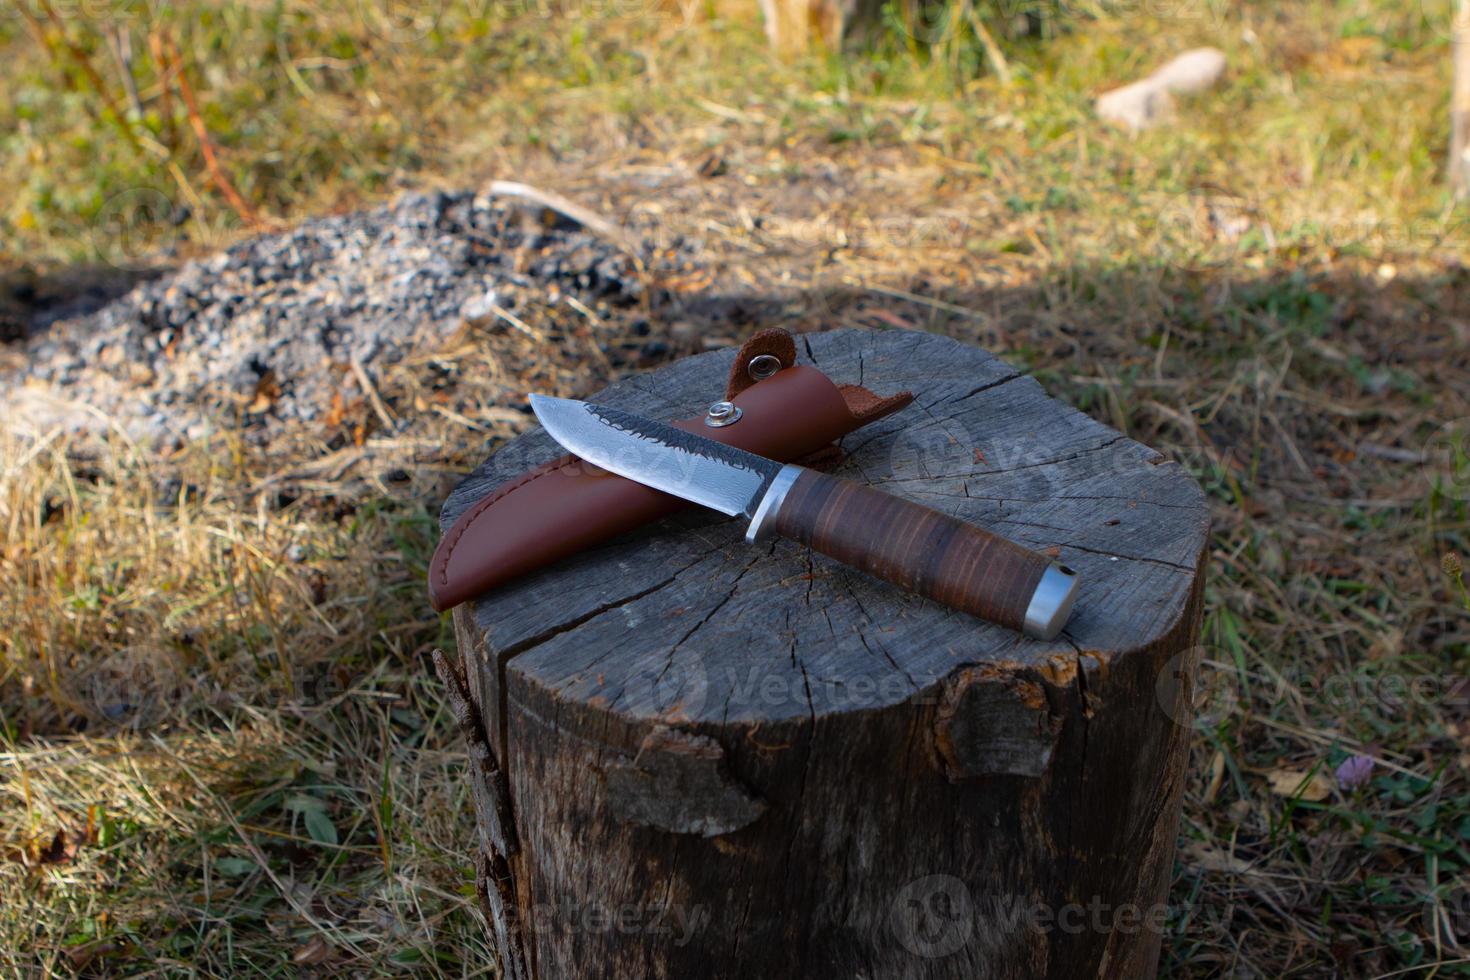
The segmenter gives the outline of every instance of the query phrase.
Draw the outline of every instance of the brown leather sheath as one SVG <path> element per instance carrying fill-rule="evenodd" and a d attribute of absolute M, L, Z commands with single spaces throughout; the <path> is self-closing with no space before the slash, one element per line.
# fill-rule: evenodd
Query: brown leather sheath
<path fill-rule="evenodd" d="M 442 538 L 429 567 L 429 589 L 432 606 L 441 612 L 511 580 L 689 506 L 686 501 L 592 467 L 567 454 L 535 468 L 499 487 L 464 513 Z M 858 385 L 838 385 L 816 368 L 795 364 L 795 346 L 786 331 L 766 330 L 755 335 L 739 350 L 724 397 L 742 410 L 739 421 L 723 427 L 707 426 L 703 416 L 672 422 L 676 426 L 773 459 L 821 468 L 834 464 L 841 455 L 833 441 L 912 402 L 910 391 L 883 398 Z M 749 373 L 750 360 L 765 354 L 779 359 L 782 368 L 759 381 Z"/>

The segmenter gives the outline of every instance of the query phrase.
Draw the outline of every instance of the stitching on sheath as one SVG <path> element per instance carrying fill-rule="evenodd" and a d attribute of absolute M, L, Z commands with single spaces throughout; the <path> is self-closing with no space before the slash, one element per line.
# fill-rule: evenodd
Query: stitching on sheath
<path fill-rule="evenodd" d="M 456 525 L 455 531 L 445 546 L 444 559 L 439 570 L 441 583 L 448 585 L 448 566 L 457 545 L 469 528 L 486 509 L 509 494 L 548 474 L 570 468 L 579 458 L 569 454 L 547 463 L 515 480 L 501 486 L 477 503 Z"/>

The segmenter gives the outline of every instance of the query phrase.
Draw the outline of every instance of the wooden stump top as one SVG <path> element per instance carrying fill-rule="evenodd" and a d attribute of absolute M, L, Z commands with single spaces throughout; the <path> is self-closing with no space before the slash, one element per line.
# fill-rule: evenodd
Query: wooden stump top
<path fill-rule="evenodd" d="M 560 711 L 644 730 L 652 720 L 699 731 L 774 726 L 838 714 L 884 708 L 929 691 L 965 667 L 1044 675 L 1053 684 L 1101 670 L 1133 651 L 1155 649 L 1186 618 L 1207 538 L 1208 516 L 1202 492 L 1179 465 L 1046 395 L 1036 381 L 982 350 L 925 333 L 844 330 L 798 337 L 800 356 L 840 382 L 862 383 L 882 395 L 910 388 L 915 404 L 844 439 L 845 459 L 836 474 L 927 504 L 1055 556 L 1081 574 L 1080 594 L 1069 627 L 1054 642 L 1035 641 L 919 598 L 781 539 L 754 548 L 743 543 L 744 524 L 697 508 L 490 593 L 463 611 L 502 677 L 489 676 L 475 699 L 484 706 L 493 742 L 504 732 L 504 686 L 537 691 Z M 698 414 L 721 393 L 734 351 L 699 355 L 611 386 L 592 400 L 664 420 Z M 457 489 L 442 510 L 444 528 L 493 487 L 562 451 L 538 428 L 503 447 Z"/>

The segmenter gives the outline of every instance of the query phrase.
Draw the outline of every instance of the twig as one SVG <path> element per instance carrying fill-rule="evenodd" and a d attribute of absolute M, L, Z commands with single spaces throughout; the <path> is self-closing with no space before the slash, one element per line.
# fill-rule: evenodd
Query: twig
<path fill-rule="evenodd" d="M 601 318 L 592 310 L 570 293 L 564 297 L 568 305 L 581 314 L 595 327 L 602 324 Z M 587 336 L 587 345 L 592 354 L 599 360 L 605 370 L 612 371 L 612 364 L 598 345 L 594 336 L 590 332 Z"/>
<path fill-rule="evenodd" d="M 171 152 L 177 148 L 178 142 L 170 84 L 172 71 L 165 53 L 159 31 L 149 31 L 148 40 L 150 52 L 157 67 L 159 92 L 161 104 L 161 116 L 168 130 L 168 145 Z"/>
<path fill-rule="evenodd" d="M 144 114 L 144 107 L 139 94 L 132 68 L 132 44 L 130 32 L 126 25 L 121 25 L 109 32 L 107 36 L 109 47 L 117 63 L 130 104 L 136 116 L 140 119 Z"/>
<path fill-rule="evenodd" d="M 391 430 L 395 427 L 396 422 L 377 392 L 360 360 L 355 355 L 351 360 L 350 364 L 360 386 L 368 398 L 375 412 L 386 429 Z"/>
<path fill-rule="evenodd" d="M 180 95 L 185 104 L 186 114 L 200 144 L 207 168 L 213 182 L 239 216 L 253 230 L 259 230 L 263 225 L 252 208 L 244 200 L 224 173 L 217 160 L 214 148 L 186 75 L 178 49 L 171 36 L 165 32 L 163 39 L 174 72 Z"/>
<path fill-rule="evenodd" d="M 870 291 L 906 300 L 940 310 L 984 321 L 989 321 L 990 317 L 978 311 L 944 301 L 899 289 L 875 284 L 871 284 L 863 287 Z"/>
<path fill-rule="evenodd" d="M 292 84 L 303 97 L 309 100 L 315 99 L 316 95 L 294 64 L 289 52 L 284 34 L 277 34 L 276 45 L 279 61 Z"/>
<path fill-rule="evenodd" d="M 1360 455 L 1386 460 L 1391 462 L 1407 464 L 1423 464 L 1426 459 L 1425 454 L 1421 452 L 1369 442 L 1361 442 L 1357 448 Z"/>
<path fill-rule="evenodd" d="M 193 209 L 196 220 L 200 222 L 202 228 L 207 230 L 207 226 L 203 224 L 205 209 L 204 202 L 179 166 L 174 160 L 170 159 L 167 164 L 168 169 Z"/>
<path fill-rule="evenodd" d="M 487 192 L 490 196 L 509 197 L 525 200 L 557 212 L 596 233 L 611 240 L 626 251 L 636 256 L 637 252 L 623 229 L 585 207 L 555 193 L 543 190 L 518 182 L 495 180 L 488 185 Z"/>
<path fill-rule="evenodd" d="M 758 112 L 751 112 L 733 108 L 702 98 L 695 98 L 695 104 L 717 117 L 739 122 L 745 122 L 762 123 L 768 121 L 766 116 Z"/>
<path fill-rule="evenodd" d="M 534 339 L 539 343 L 545 343 L 545 337 L 504 308 L 492 303 L 487 307 L 491 312 L 511 325 Z"/>
<path fill-rule="evenodd" d="M 602 321 L 598 315 L 573 295 L 567 294 L 564 299 L 573 309 L 580 313 L 591 322 L 595 325 L 601 325 Z"/>
<path fill-rule="evenodd" d="M 431 405 L 431 409 L 438 414 L 455 423 L 474 431 L 488 431 L 486 427 L 463 415 L 439 405 Z"/>
<path fill-rule="evenodd" d="M 965 8 L 970 24 L 983 48 L 992 68 L 1003 85 L 1010 85 L 1013 77 L 1006 58 L 995 40 L 970 2 L 965 2 Z"/>

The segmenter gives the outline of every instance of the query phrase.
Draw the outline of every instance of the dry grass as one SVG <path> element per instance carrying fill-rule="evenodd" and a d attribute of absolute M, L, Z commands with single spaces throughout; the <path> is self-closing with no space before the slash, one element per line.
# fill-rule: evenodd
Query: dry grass
<path fill-rule="evenodd" d="M 452 479 L 516 429 L 525 391 L 589 392 L 616 371 L 599 351 L 639 343 L 632 320 L 650 315 L 672 354 L 734 338 L 757 324 L 907 326 L 972 339 L 1031 369 L 1058 395 L 1189 464 L 1211 495 L 1216 531 L 1205 630 L 1216 685 L 1195 745 L 1166 962 L 1170 976 L 1449 976 L 1466 974 L 1470 861 L 1470 602 L 1440 557 L 1470 554 L 1470 483 L 1433 453 L 1443 425 L 1470 417 L 1470 297 L 1464 221 L 1439 184 L 1448 61 L 1436 5 L 1356 3 L 1150 8 L 1160 19 L 1103 18 L 1042 48 L 1014 47 L 1015 84 L 970 80 L 905 53 L 781 66 L 763 56 L 748 10 L 687 28 L 660 16 L 485 20 L 454 4 L 425 42 L 390 41 L 354 12 L 288 13 L 289 33 L 248 3 L 175 25 L 237 185 L 271 219 L 349 204 L 406 182 L 516 176 L 581 199 L 655 240 L 702 239 L 710 275 L 670 284 L 667 304 L 595 324 L 563 306 L 532 311 L 545 348 L 513 332 L 473 331 L 380 379 L 383 398 L 409 429 L 375 433 L 372 409 L 266 448 L 248 446 L 230 429 L 164 458 L 126 443 L 5 445 L 0 493 L 0 848 L 0 960 L 10 972 L 238 973 L 349 969 L 479 974 L 490 961 L 468 899 L 470 838 L 453 733 L 424 658 L 449 635 L 422 598 L 436 507 Z M 11 248 L 68 256 L 130 252 L 120 233 L 192 247 L 239 233 L 185 135 L 155 162 L 135 161 L 55 83 L 55 68 L 14 32 L 18 71 L 0 101 L 14 134 L 0 153 Z M 1134 141 L 1088 120 L 1090 94 L 1196 41 L 1224 46 L 1234 66 L 1226 87 L 1188 110 L 1184 124 Z M 117 188 L 145 184 L 181 200 L 170 158 L 202 201 L 179 231 L 165 222 L 109 224 L 103 204 Z M 1329 773 L 1353 753 L 1376 760 L 1367 785 L 1344 789 Z M 1272 774 L 1317 771 L 1330 777 L 1309 793 L 1273 792 Z"/>
<path fill-rule="evenodd" d="M 168 974 L 187 965 L 209 975 L 352 966 L 477 976 L 491 962 L 472 907 L 473 849 L 459 735 L 432 679 L 429 651 L 453 642 L 446 620 L 427 610 L 422 573 L 437 538 L 436 505 L 485 444 L 520 430 L 524 417 L 498 406 L 523 399 L 526 388 L 567 390 L 572 373 L 594 383 L 604 364 L 551 317 L 537 323 L 569 353 L 543 358 L 525 337 L 464 330 L 444 348 L 401 362 L 378 381 L 386 402 L 416 417 L 408 432 L 375 432 L 375 408 L 359 398 L 325 429 L 260 449 L 227 431 L 164 455 L 116 435 L 104 442 L 63 435 L 0 446 L 0 524 L 6 528 L 0 562 L 0 615 L 7 624 L 0 673 L 0 965 L 19 974 L 77 969 Z M 444 379 L 474 378 L 463 390 Z M 522 366 L 512 379 L 505 358 Z"/>
<path fill-rule="evenodd" d="M 189 963 L 212 975 L 235 975 L 343 956 L 385 964 L 444 958 L 484 963 L 463 896 L 470 843 L 461 831 L 458 737 L 423 669 L 425 645 L 440 640 L 436 621 L 423 615 L 419 568 L 436 530 L 425 502 L 437 489 L 431 474 L 382 499 L 338 481 L 355 502 L 308 492 L 307 503 L 281 507 L 279 494 L 299 489 L 300 481 L 276 482 L 222 437 L 215 446 L 192 446 L 181 460 L 147 460 L 133 447 L 109 446 L 91 464 L 68 456 L 66 441 L 9 452 L 2 510 L 8 524 L 3 572 L 7 634 L 0 727 L 4 762 L 0 834 L 12 847 L 0 869 L 0 931 L 10 968 L 52 970 L 113 960 L 166 973 Z"/>

